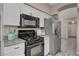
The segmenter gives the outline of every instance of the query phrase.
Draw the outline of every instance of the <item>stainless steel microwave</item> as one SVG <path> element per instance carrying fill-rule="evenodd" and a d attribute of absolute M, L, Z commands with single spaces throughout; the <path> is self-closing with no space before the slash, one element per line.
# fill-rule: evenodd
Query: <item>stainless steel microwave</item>
<path fill-rule="evenodd" d="M 38 28 L 39 26 L 39 18 L 32 16 L 24 14 L 21 14 L 20 17 L 20 27 L 27 28 Z"/>

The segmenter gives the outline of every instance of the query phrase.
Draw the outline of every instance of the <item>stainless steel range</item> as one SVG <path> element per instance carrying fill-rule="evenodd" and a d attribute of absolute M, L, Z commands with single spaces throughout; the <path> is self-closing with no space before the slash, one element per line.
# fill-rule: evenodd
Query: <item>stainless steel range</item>
<path fill-rule="evenodd" d="M 38 34 L 34 31 L 36 30 L 19 30 L 18 33 L 19 33 L 18 37 L 24 40 L 25 40 L 25 56 L 43 56 L 44 54 L 44 38 L 36 35 Z"/>

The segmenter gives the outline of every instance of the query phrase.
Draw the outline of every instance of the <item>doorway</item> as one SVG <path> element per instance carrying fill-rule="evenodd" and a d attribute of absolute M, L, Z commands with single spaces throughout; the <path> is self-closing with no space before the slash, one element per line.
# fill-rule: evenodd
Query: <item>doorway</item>
<path fill-rule="evenodd" d="M 77 22 L 76 21 L 72 21 L 68 23 L 68 27 L 69 25 L 68 30 L 68 38 L 76 38 L 77 36 Z"/>
<path fill-rule="evenodd" d="M 76 55 L 76 46 L 77 34 L 77 24 L 76 19 L 69 21 L 68 24 L 68 38 L 67 45 L 68 43 L 67 48 L 67 55 Z"/>
<path fill-rule="evenodd" d="M 73 55 L 74 56 L 76 54 L 77 42 L 76 43 L 77 39 L 77 14 L 78 16 L 77 12 L 77 8 L 75 7 L 71 8 L 69 8 L 59 12 L 59 20 L 61 20 L 61 52 L 66 56 L 72 56 Z"/>

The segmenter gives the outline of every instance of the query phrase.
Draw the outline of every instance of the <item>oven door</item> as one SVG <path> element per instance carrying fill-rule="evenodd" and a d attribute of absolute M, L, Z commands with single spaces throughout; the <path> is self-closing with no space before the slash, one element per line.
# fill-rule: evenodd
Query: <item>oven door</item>
<path fill-rule="evenodd" d="M 44 42 L 39 42 L 41 43 L 37 43 L 33 45 L 28 45 L 30 46 L 24 45 L 26 46 L 25 49 L 25 56 L 44 56 Z"/>

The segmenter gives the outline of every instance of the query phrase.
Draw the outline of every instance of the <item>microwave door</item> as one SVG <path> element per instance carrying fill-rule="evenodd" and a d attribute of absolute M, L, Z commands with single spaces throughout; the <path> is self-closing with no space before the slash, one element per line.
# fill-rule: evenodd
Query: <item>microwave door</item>
<path fill-rule="evenodd" d="M 39 18 L 27 15 L 23 14 L 21 14 L 20 19 L 21 19 L 20 22 L 21 27 L 28 28 L 34 28 L 39 27 Z"/>

